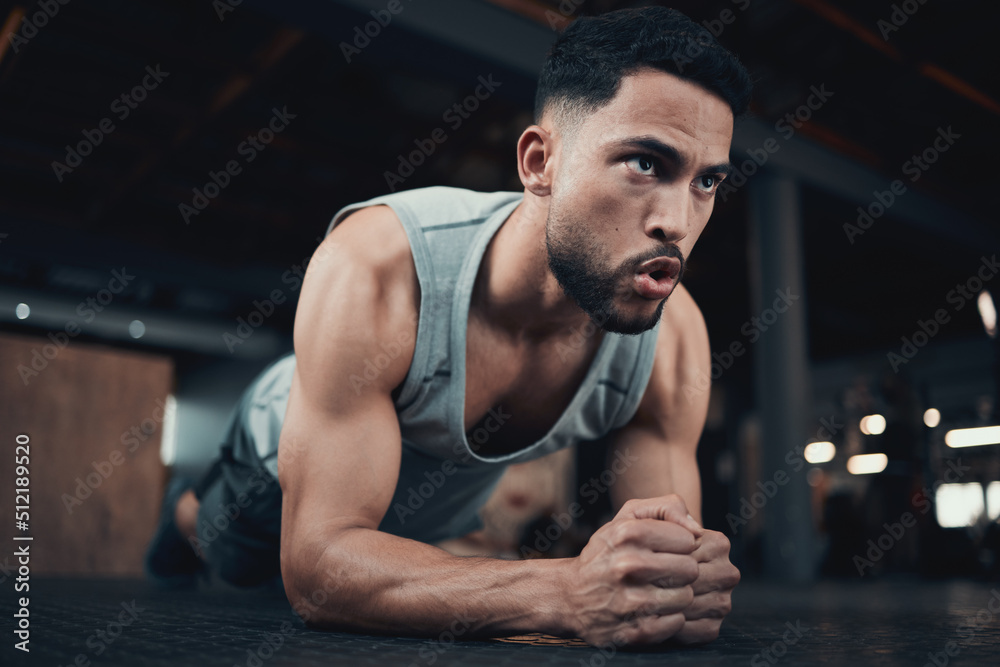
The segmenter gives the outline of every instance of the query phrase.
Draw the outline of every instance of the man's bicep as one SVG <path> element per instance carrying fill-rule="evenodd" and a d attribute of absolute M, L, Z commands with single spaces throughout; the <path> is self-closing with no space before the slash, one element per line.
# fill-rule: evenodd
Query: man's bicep
<path fill-rule="evenodd" d="M 369 397 L 356 403 L 352 411 L 330 410 L 310 396 L 297 374 L 293 384 L 279 447 L 279 478 L 283 492 L 283 501 L 288 507 L 289 531 L 303 537 L 347 527 L 377 528 L 389 505 L 397 483 L 401 454 L 401 436 L 393 404 L 387 395 Z"/>
<path fill-rule="evenodd" d="M 408 242 L 399 221 L 388 207 L 376 207 L 356 212 L 335 229 L 313 257 L 304 281 L 295 323 L 296 368 L 279 445 L 279 479 L 283 492 L 283 516 L 288 519 L 281 532 L 303 536 L 349 526 L 376 528 L 387 509 L 397 482 L 401 455 L 401 436 L 391 392 L 405 380 L 414 352 L 420 295 Z M 398 353 L 389 356 L 384 350 L 390 342 Z"/>

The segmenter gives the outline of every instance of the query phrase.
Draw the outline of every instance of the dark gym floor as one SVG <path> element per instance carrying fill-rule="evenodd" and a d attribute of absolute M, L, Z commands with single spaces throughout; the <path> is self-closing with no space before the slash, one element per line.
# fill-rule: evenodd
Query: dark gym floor
<path fill-rule="evenodd" d="M 160 591 L 141 581 L 32 579 L 30 593 L 31 655 L 13 649 L 11 622 L 15 594 L 8 588 L 3 594 L 3 664 L 58 665 L 234 665 L 252 667 L 287 665 L 495 665 L 572 666 L 695 664 L 913 665 L 945 665 L 1000 664 L 1000 588 L 1000 584 L 965 581 L 824 582 L 804 587 L 743 582 L 734 594 L 734 611 L 724 625 L 719 639 L 708 646 L 687 649 L 663 648 L 642 652 L 605 653 L 576 641 L 541 637 L 445 642 L 422 639 L 377 637 L 307 630 L 280 594 L 211 588 L 195 591 Z"/>

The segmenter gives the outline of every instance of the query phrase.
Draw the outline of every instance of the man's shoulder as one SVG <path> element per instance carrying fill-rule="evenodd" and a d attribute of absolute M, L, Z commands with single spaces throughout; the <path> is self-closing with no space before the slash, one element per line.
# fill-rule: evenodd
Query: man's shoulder
<path fill-rule="evenodd" d="M 658 351 L 662 348 L 668 348 L 676 354 L 694 354 L 707 355 L 709 347 L 707 327 L 701 310 L 694 298 L 683 284 L 679 284 L 671 295 L 664 308 L 658 335 Z"/>
<path fill-rule="evenodd" d="M 639 427 L 652 427 L 661 433 L 669 427 L 673 434 L 687 432 L 691 435 L 670 440 L 692 449 L 697 445 L 699 431 L 703 426 L 708 407 L 711 383 L 710 374 L 711 355 L 707 331 L 700 309 L 692 296 L 682 285 L 678 285 L 668 300 L 661 319 L 652 371 L 644 394 L 630 423 Z"/>
<path fill-rule="evenodd" d="M 412 356 L 420 294 L 408 241 L 395 213 L 387 206 L 371 206 L 363 209 L 348 217 L 325 238 L 309 261 L 296 313 L 294 336 L 299 375 L 311 376 L 316 390 L 332 395 L 338 391 L 333 381 L 318 376 L 329 375 L 342 379 L 349 359 L 373 360 L 383 350 L 379 346 L 395 341 L 399 352 L 388 369 L 378 366 L 377 378 L 363 378 L 366 383 L 392 381 L 385 389 L 390 391 L 404 376 Z M 352 380 L 351 388 L 361 387 Z"/>
<path fill-rule="evenodd" d="M 692 387 L 699 387 L 698 395 L 710 376 L 711 353 L 707 329 L 701 310 L 690 292 L 682 285 L 678 285 L 668 300 L 663 312 L 657 337 L 656 349 L 650 381 L 640 409 L 644 406 L 655 411 L 660 410 L 662 405 L 674 405 L 683 399 L 689 407 Z"/>
<path fill-rule="evenodd" d="M 509 191 L 500 191 L 486 192 L 451 186 L 430 186 L 401 191 L 382 196 L 381 199 L 390 200 L 422 200 L 430 202 L 445 202 L 468 203 L 472 205 L 480 205 L 494 201 L 508 200 L 513 197 L 523 196 L 523 192 Z"/>
<path fill-rule="evenodd" d="M 523 193 L 513 192 L 482 192 L 459 188 L 443 186 L 434 186 L 395 194 L 385 201 L 391 205 L 398 202 L 404 207 L 405 212 L 413 215 L 415 225 L 424 229 L 438 229 L 452 225 L 482 222 L 500 207 L 523 197 Z"/>
<path fill-rule="evenodd" d="M 498 209 L 523 198 L 523 193 L 502 191 L 494 192 L 482 192 L 446 186 L 432 186 L 383 195 L 343 207 L 334 217 L 330 226 L 331 231 L 349 218 L 370 207 L 383 206 L 391 208 L 405 228 L 412 232 L 425 231 L 435 231 L 482 222 Z"/>
<path fill-rule="evenodd" d="M 409 242 L 396 212 L 390 206 L 375 204 L 354 211 L 340 222 L 322 242 L 311 260 L 310 265 L 316 264 L 330 258 L 336 257 L 339 263 L 348 265 L 352 270 L 365 269 L 379 273 L 397 271 L 411 262 Z"/>

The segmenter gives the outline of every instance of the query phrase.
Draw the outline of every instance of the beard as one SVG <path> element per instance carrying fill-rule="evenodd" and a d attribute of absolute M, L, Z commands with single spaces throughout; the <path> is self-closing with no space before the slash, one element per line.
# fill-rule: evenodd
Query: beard
<path fill-rule="evenodd" d="M 667 298 L 661 299 L 653 315 L 630 315 L 616 303 L 616 298 L 625 301 L 642 299 L 631 289 L 633 276 L 643 262 L 659 257 L 674 257 L 681 261 L 681 269 L 675 288 L 684 270 L 684 259 L 679 249 L 673 246 L 653 250 L 628 258 L 616 269 L 603 260 L 605 254 L 595 239 L 582 231 L 583 225 L 564 222 L 550 210 L 546 226 L 546 242 L 549 267 L 563 291 L 586 313 L 596 325 L 605 331 L 626 335 L 637 335 L 654 328 L 659 321 Z"/>

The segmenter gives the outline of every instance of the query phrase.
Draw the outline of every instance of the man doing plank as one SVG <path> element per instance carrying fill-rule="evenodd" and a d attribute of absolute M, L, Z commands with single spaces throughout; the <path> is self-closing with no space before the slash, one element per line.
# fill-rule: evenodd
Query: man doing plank
<path fill-rule="evenodd" d="M 539 77 L 535 123 L 522 132 L 515 157 L 524 193 L 479 193 L 449 188 L 430 188 L 392 194 L 346 207 L 335 216 L 305 275 L 294 331 L 295 353 L 277 361 L 252 384 L 234 414 L 221 458 L 195 489 L 172 483 L 147 567 L 160 580 L 192 575 L 205 565 L 230 582 L 252 585 L 279 574 L 292 606 L 309 603 L 310 626 L 433 637 L 461 617 L 467 638 L 533 632 L 580 637 L 593 644 L 699 643 L 716 638 L 739 578 L 724 535 L 700 527 L 700 486 L 695 451 L 707 414 L 708 392 L 686 396 L 681 388 L 710 371 L 710 347 L 701 311 L 680 282 L 684 265 L 712 212 L 716 189 L 728 173 L 733 123 L 749 104 L 749 77 L 739 62 L 704 30 L 676 11 L 648 7 L 577 20 L 557 39 Z M 608 491 L 618 515 L 596 532 L 577 558 L 518 560 L 454 556 L 434 544 L 481 528 L 478 512 L 507 466 L 608 437 L 609 461 L 630 460 Z M 211 529 L 222 511 L 224 528 Z"/>

